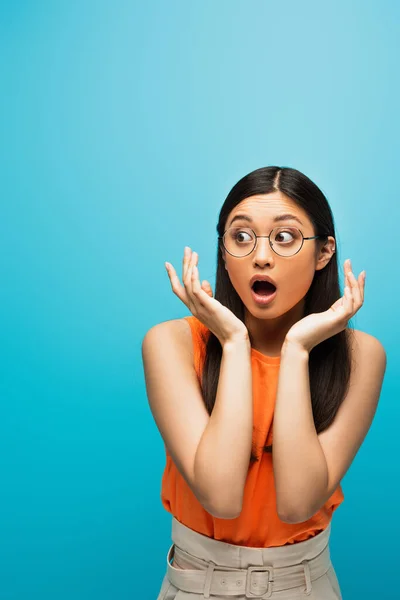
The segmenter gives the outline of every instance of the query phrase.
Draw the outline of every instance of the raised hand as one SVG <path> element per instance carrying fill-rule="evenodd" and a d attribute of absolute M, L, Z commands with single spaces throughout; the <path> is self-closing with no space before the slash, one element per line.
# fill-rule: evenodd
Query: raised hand
<path fill-rule="evenodd" d="M 222 345 L 229 341 L 244 339 L 248 339 L 248 332 L 246 327 L 243 322 L 239 319 L 226 307 L 213 297 L 213 293 L 209 282 L 205 280 L 200 284 L 198 269 L 198 254 L 191 251 L 190 247 L 185 247 L 183 262 L 183 270 L 182 275 L 183 287 L 181 284 L 174 268 L 170 263 L 165 263 L 173 291 L 183 303 L 187 306 L 194 316 L 198 319 L 216 335 Z"/>
<path fill-rule="evenodd" d="M 351 262 L 349 258 L 344 263 L 345 282 L 344 295 L 340 298 L 326 311 L 319 313 L 315 313 L 308 315 L 293 325 L 288 332 L 286 336 L 286 341 L 293 342 L 301 346 L 309 352 L 314 347 L 326 339 L 338 333 L 346 328 L 349 320 L 361 307 L 364 301 L 365 271 L 361 272 L 357 279 L 355 277 L 351 269 Z"/>

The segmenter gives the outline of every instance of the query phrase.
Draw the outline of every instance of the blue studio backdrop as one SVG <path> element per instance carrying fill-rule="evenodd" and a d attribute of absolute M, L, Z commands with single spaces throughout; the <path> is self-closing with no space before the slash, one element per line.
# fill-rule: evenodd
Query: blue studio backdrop
<path fill-rule="evenodd" d="M 200 277 L 215 283 L 217 214 L 231 187 L 248 172 L 266 165 L 290 166 L 303 172 L 324 190 L 334 213 L 340 264 L 351 257 L 356 275 L 366 268 L 365 304 L 353 320 L 353 326 L 377 337 L 387 349 L 388 365 L 380 402 L 371 430 L 342 482 L 345 500 L 334 515 L 331 542 L 332 557 L 345 599 L 392 598 L 397 585 L 399 464 L 397 441 L 400 416 L 397 343 L 399 286 L 397 240 L 400 219 L 397 182 L 400 132 L 398 58 L 400 34 L 400 6 L 395 0 L 286 2 L 221 0 L 184 1 L 4 0 L 0 6 L 1 287 L 0 436 L 0 600 L 103 600 L 156 599 L 165 571 L 172 517 L 160 505 L 161 477 L 165 463 L 164 446 L 148 406 L 141 354 L 141 340 L 153 324 L 190 314 L 172 291 L 163 262 L 170 261 L 180 273 L 184 245 L 198 251 Z"/>

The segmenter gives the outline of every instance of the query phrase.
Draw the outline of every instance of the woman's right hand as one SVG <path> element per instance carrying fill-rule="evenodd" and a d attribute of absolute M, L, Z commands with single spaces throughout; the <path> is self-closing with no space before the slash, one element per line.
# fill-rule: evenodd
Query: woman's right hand
<path fill-rule="evenodd" d="M 173 291 L 183 303 L 187 306 L 194 316 L 202 322 L 219 340 L 222 346 L 228 342 L 240 340 L 248 340 L 248 330 L 242 321 L 234 315 L 232 311 L 227 308 L 214 298 L 210 284 L 205 280 L 200 284 L 197 264 L 198 262 L 198 254 L 191 251 L 190 247 L 185 247 L 183 262 L 183 269 L 182 278 L 184 286 L 182 286 L 174 268 L 170 263 L 165 263 L 172 287 Z"/>

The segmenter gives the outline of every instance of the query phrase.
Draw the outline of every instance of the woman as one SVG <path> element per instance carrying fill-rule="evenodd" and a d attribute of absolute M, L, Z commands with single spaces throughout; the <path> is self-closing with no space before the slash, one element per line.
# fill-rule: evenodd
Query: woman
<path fill-rule="evenodd" d="M 157 324 L 146 333 L 142 346 L 147 392 L 151 410 L 165 444 L 166 465 L 162 480 L 162 504 L 172 515 L 172 542 L 167 555 L 167 568 L 157 600 L 274 598 L 285 599 L 308 598 L 324 600 L 343 598 L 330 556 L 329 541 L 332 514 L 344 499 L 340 483 L 367 433 L 377 407 L 386 365 L 385 349 L 375 337 L 347 326 L 364 301 L 365 271 L 354 276 L 349 259 L 344 262 L 345 287 L 343 297 L 340 292 L 333 215 L 323 192 L 307 177 L 296 169 L 272 166 L 252 171 L 233 187 L 221 208 L 218 224 L 218 253 L 215 297 L 207 280 L 200 283 L 197 252 L 184 248 L 182 286 L 173 266 L 166 262 L 172 289 L 193 315 Z"/>

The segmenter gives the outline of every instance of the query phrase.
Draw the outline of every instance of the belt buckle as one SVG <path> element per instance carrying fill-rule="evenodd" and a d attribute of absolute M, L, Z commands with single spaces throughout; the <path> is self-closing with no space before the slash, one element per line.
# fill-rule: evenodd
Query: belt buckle
<path fill-rule="evenodd" d="M 269 598 L 272 594 L 272 579 L 270 579 L 272 571 L 273 571 L 273 567 L 256 566 L 247 568 L 246 578 L 246 582 L 245 597 L 248 598 L 253 598 L 264 599 Z M 254 594 L 251 590 L 251 583 L 252 575 L 253 571 L 268 572 L 268 576 L 267 591 L 262 595 L 258 594 Z"/>

